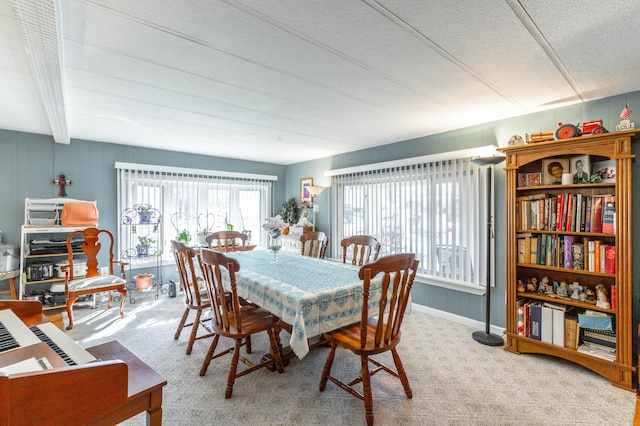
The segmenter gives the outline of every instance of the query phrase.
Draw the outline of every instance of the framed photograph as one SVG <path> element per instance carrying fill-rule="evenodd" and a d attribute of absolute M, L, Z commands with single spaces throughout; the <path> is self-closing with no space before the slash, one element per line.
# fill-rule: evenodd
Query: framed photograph
<path fill-rule="evenodd" d="M 590 172 L 591 168 L 590 159 L 589 155 L 579 155 L 571 158 L 571 172 L 573 176 L 573 184 L 583 183 L 587 182 L 590 176 Z"/>
<path fill-rule="evenodd" d="M 542 160 L 542 185 L 558 185 L 562 183 L 562 173 L 570 173 L 570 164 L 568 158 L 550 158 Z"/>
<path fill-rule="evenodd" d="M 525 186 L 540 186 L 541 184 L 541 173 L 527 173 L 526 176 L 526 182 L 527 182 Z"/>
<path fill-rule="evenodd" d="M 312 201 L 312 197 L 309 191 L 309 187 L 314 185 L 313 184 L 313 178 L 302 178 L 300 181 L 300 202 L 301 204 L 306 202 L 311 203 Z"/>
<path fill-rule="evenodd" d="M 616 160 L 606 160 L 604 161 L 594 162 L 593 167 L 592 175 L 597 174 L 600 176 L 601 182 L 616 182 Z"/>
<path fill-rule="evenodd" d="M 518 173 L 518 187 L 523 187 L 527 186 L 527 173 Z"/>

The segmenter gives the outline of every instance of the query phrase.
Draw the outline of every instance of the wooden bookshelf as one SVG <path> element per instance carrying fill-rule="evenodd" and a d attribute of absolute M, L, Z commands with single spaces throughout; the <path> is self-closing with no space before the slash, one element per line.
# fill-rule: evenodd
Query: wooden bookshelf
<path fill-rule="evenodd" d="M 507 322 L 505 350 L 515 353 L 541 353 L 565 359 L 583 366 L 610 380 L 615 386 L 634 391 L 632 376 L 635 369 L 633 365 L 632 272 L 632 158 L 631 146 L 640 132 L 635 130 L 593 135 L 500 148 L 506 155 L 506 238 Z M 518 332 L 517 301 L 524 297 L 541 303 L 548 302 L 564 305 L 579 313 L 589 310 L 609 315 L 614 323 L 616 352 L 614 361 L 605 359 L 555 344 L 538 340 Z M 521 201 L 528 198 L 534 199 L 543 195 L 553 198 L 565 193 L 580 194 L 583 198 L 615 193 L 616 200 L 615 232 L 587 232 L 578 226 L 572 229 L 559 229 L 546 225 L 523 227 L 521 217 Z M 522 254 L 519 261 L 518 235 L 524 234 L 565 237 L 570 235 L 577 241 L 588 243 L 589 239 L 598 239 L 608 245 L 614 245 L 616 250 L 615 273 L 585 269 L 579 270 L 564 267 L 563 262 L 555 263 L 522 262 Z M 541 166 L 553 159 L 564 159 L 565 163 L 580 156 L 588 156 L 591 163 L 609 160 L 615 160 L 616 173 L 615 182 L 529 186 L 519 184 L 524 173 L 545 173 Z M 596 305 L 593 301 L 567 297 L 560 297 L 555 293 L 545 293 L 522 291 L 522 286 L 518 290 L 518 280 L 529 280 L 533 277 L 539 280 L 546 276 L 550 282 L 561 282 L 576 283 L 584 289 L 595 290 L 595 285 L 602 285 L 607 291 L 611 306 Z"/>

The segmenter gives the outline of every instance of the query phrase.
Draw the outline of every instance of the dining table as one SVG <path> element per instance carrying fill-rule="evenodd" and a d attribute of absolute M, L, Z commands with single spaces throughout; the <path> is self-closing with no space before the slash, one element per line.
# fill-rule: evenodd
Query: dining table
<path fill-rule="evenodd" d="M 300 359 L 306 356 L 310 350 L 309 339 L 361 320 L 363 284 L 358 275 L 360 267 L 337 261 L 283 253 L 277 254 L 277 264 L 273 252 L 266 250 L 253 250 L 255 251 L 224 253 L 229 257 L 237 259 L 240 264 L 240 269 L 236 274 L 236 285 L 238 294 L 279 317 L 286 324 L 291 336 L 289 342 L 290 349 Z M 371 283 L 369 308 L 375 309 L 379 305 L 381 278 Z"/>

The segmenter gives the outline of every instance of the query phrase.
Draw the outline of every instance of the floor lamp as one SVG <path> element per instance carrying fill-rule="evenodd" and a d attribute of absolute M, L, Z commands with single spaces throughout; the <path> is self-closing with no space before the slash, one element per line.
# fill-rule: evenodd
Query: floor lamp
<path fill-rule="evenodd" d="M 312 223 L 313 228 L 312 229 L 314 233 L 315 231 L 316 226 L 315 221 L 315 212 L 319 210 L 319 206 L 315 202 L 316 197 L 325 189 L 324 187 L 316 186 L 310 186 L 309 185 L 308 190 L 312 198 Z"/>
<path fill-rule="evenodd" d="M 472 334 L 473 339 L 480 343 L 491 346 L 500 346 L 504 344 L 504 340 L 500 336 L 490 333 L 490 308 L 491 304 L 490 300 L 491 290 L 491 268 L 492 264 L 491 249 L 491 241 L 494 237 L 492 207 L 493 209 L 493 193 L 492 182 L 494 165 L 501 163 L 505 160 L 505 156 L 491 156 L 489 157 L 481 157 L 470 160 L 475 164 L 482 166 L 487 166 L 488 170 L 487 177 L 487 193 L 489 200 L 487 211 L 487 221 L 488 227 L 486 260 L 487 258 L 486 281 L 486 310 L 485 331 L 474 331 Z"/>

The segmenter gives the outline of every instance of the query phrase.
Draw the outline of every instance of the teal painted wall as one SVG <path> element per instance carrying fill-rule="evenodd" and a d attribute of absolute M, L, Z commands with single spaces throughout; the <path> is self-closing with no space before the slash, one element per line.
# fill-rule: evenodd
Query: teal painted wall
<path fill-rule="evenodd" d="M 6 243 L 20 246 L 20 232 L 24 219 L 24 201 L 26 197 L 45 198 L 58 197 L 58 188 L 51 183 L 62 172 L 73 184 L 65 188 L 69 198 L 97 200 L 100 226 L 112 230 L 117 229 L 119 214 L 117 205 L 115 161 L 201 169 L 252 173 L 278 176 L 274 188 L 274 205 L 279 206 L 284 196 L 286 167 L 278 165 L 175 152 L 80 140 L 72 140 L 70 145 L 57 144 L 48 136 L 0 130 L 0 180 L 5 183 L 0 186 L 0 229 L 4 234 Z M 165 280 L 178 278 L 173 266 L 164 269 Z"/>
<path fill-rule="evenodd" d="M 62 172 L 74 183 L 66 189 L 70 198 L 98 200 L 101 226 L 115 229 L 119 214 L 116 210 L 116 177 L 114 167 L 115 161 L 216 170 L 278 175 L 274 193 L 274 211 L 278 210 L 282 202 L 291 197 L 299 198 L 300 178 L 313 177 L 316 185 L 328 187 L 331 181 L 323 173 L 330 170 L 493 144 L 504 146 L 511 135 L 555 130 L 558 121 L 575 124 L 594 119 L 603 119 L 606 129 L 614 129 L 619 120 L 619 114 L 626 102 L 640 113 L 640 91 L 609 98 L 465 128 L 440 134 L 394 143 L 379 147 L 286 166 L 140 148 L 74 139 L 70 145 L 55 144 L 50 136 L 39 135 L 0 130 L 0 213 L 0 227 L 8 243 L 19 245 L 20 231 L 24 216 L 24 199 L 28 197 L 46 198 L 57 196 L 57 189 L 50 182 Z M 413 295 L 413 302 L 484 322 L 484 297 L 427 285 L 416 285 Z M 496 287 L 492 293 L 491 324 L 505 326 L 505 227 L 504 195 L 505 189 L 504 173 L 498 165 L 496 169 Z M 321 209 L 317 216 L 316 224 L 322 231 L 329 231 L 331 188 L 327 188 L 318 198 Z M 639 239 L 640 213 L 634 213 L 634 247 Z M 634 320 L 637 320 L 640 309 L 636 308 L 640 286 L 634 283 Z M 634 259 L 634 277 L 640 277 L 640 249 Z M 640 171 L 636 160 L 633 166 L 634 182 L 640 182 Z M 635 155 L 640 156 L 640 142 L 633 145 Z M 634 198 L 640 194 L 640 185 L 635 184 L 633 191 Z M 168 271 L 164 277 L 170 279 L 172 271 Z"/>
<path fill-rule="evenodd" d="M 575 124 L 601 118 L 606 129 L 613 130 L 620 120 L 619 115 L 627 102 L 632 110 L 637 110 L 636 116 L 640 116 L 640 91 L 613 97 L 521 116 L 438 134 L 390 144 L 383 146 L 287 166 L 286 183 L 286 195 L 299 197 L 299 179 L 312 176 L 316 185 L 329 186 L 331 182 L 323 173 L 327 170 L 338 169 L 488 145 L 506 146 L 509 138 L 515 134 L 535 133 L 556 130 L 558 122 Z M 505 243 L 505 173 L 499 164 L 496 168 L 495 190 L 496 196 L 496 226 L 495 230 L 496 246 L 496 280 L 491 299 L 491 324 L 506 327 L 505 294 L 506 290 Z M 412 294 L 414 303 L 484 322 L 485 316 L 485 297 L 430 285 L 416 284 Z M 327 188 L 317 199 L 322 208 L 316 224 L 322 231 L 329 231 L 330 194 L 331 188 Z M 636 247 L 640 235 L 640 209 L 636 209 L 633 217 L 634 227 L 633 240 Z M 640 315 L 640 308 L 636 305 L 640 295 L 640 284 L 634 284 L 634 322 Z M 634 276 L 640 278 L 640 249 L 634 257 Z M 637 160 L 633 163 L 634 182 L 640 182 L 640 171 Z M 640 141 L 632 146 L 634 154 L 640 157 Z M 635 198 L 640 192 L 640 185 L 636 184 L 633 189 Z M 640 129 L 640 118 L 635 122 Z"/>

